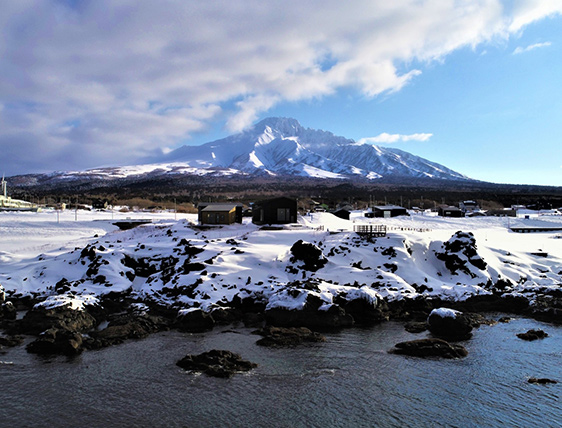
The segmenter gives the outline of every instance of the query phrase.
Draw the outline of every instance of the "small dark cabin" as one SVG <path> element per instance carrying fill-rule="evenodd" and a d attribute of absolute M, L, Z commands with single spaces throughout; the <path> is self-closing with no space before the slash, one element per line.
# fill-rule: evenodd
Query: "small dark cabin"
<path fill-rule="evenodd" d="M 259 225 L 266 224 L 284 224 L 295 223 L 297 220 L 297 204 L 296 200 L 284 197 L 277 198 L 255 202 L 253 206 L 253 214 L 252 222 Z"/>
<path fill-rule="evenodd" d="M 392 205 L 388 205 L 384 206 L 375 206 L 371 209 L 374 214 L 374 217 L 383 218 L 387 218 L 399 216 L 404 215 L 408 215 L 406 208 L 400 206 Z"/>
<path fill-rule="evenodd" d="M 107 209 L 109 205 L 109 203 L 107 200 L 103 199 L 96 199 L 92 200 L 92 208 L 95 209 L 99 209 L 104 210 L 102 209 Z"/>
<path fill-rule="evenodd" d="M 462 217 L 465 215 L 464 214 L 460 208 L 453 206 L 440 206 L 438 209 L 438 216 L 449 217 Z"/>
<path fill-rule="evenodd" d="M 332 214 L 339 218 L 346 220 L 350 220 L 350 212 L 348 209 L 342 208 L 332 212 Z"/>
<path fill-rule="evenodd" d="M 198 220 L 200 224 L 221 224 L 242 223 L 243 211 L 243 205 L 239 203 L 198 203 Z M 227 223 L 220 222 L 220 214 L 225 214 L 225 209 L 230 222 Z M 234 208 L 233 214 L 231 213 L 233 206 Z M 213 216 L 209 215 L 214 212 Z M 233 218 L 232 222 L 229 218 Z M 227 221 L 224 218 L 223 221 Z"/>

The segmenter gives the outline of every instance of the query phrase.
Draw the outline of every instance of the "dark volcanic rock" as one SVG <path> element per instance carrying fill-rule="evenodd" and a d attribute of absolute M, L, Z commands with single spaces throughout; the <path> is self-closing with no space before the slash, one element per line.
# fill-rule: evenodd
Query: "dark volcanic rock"
<path fill-rule="evenodd" d="M 275 326 L 290 327 L 306 327 L 318 330 L 325 330 L 353 326 L 353 317 L 345 312 L 342 308 L 337 305 L 333 305 L 327 310 L 310 309 L 306 308 L 301 310 L 293 310 L 282 308 L 276 308 L 268 309 L 265 313 L 265 318 L 267 323 Z"/>
<path fill-rule="evenodd" d="M 471 232 L 467 232 L 458 231 L 446 242 L 443 245 L 444 251 L 435 253 L 437 258 L 445 262 L 445 266 L 453 275 L 458 271 L 475 278 L 468 265 L 471 265 L 480 270 L 484 270 L 488 264 L 478 255 L 475 237 Z"/>
<path fill-rule="evenodd" d="M 305 327 L 298 327 L 288 328 L 268 326 L 255 332 L 257 334 L 264 336 L 264 337 L 256 342 L 259 346 L 278 347 L 285 347 L 296 346 L 308 342 L 322 342 L 326 340 L 324 336 Z"/>
<path fill-rule="evenodd" d="M 89 349 L 98 349 L 112 345 L 119 344 L 128 339 L 137 339 L 144 338 L 153 333 L 160 331 L 166 330 L 170 327 L 170 322 L 166 318 L 144 314 L 136 314 L 132 313 L 119 316 L 114 318 L 105 329 L 97 331 L 93 331 L 89 333 L 90 339 L 85 340 L 85 346 Z"/>
<path fill-rule="evenodd" d="M 80 354 L 83 350 L 83 342 L 81 334 L 66 330 L 59 330 L 55 328 L 51 328 L 41 333 L 38 339 L 28 344 L 26 348 L 29 353 L 44 355 L 66 355 L 70 356 Z"/>
<path fill-rule="evenodd" d="M 407 322 L 404 326 L 406 331 L 410 332 L 411 333 L 420 333 L 427 330 L 427 322 L 423 322 L 409 321 L 411 322 Z"/>
<path fill-rule="evenodd" d="M 535 296 L 533 305 L 528 308 L 527 314 L 532 317 L 539 320 L 556 324 L 562 324 L 562 296 L 558 295 L 542 295 L 540 296 Z"/>
<path fill-rule="evenodd" d="M 530 341 L 541 339 L 548 337 L 548 334 L 542 330 L 538 329 L 531 329 L 524 333 L 521 333 L 517 334 L 517 337 L 523 340 Z"/>
<path fill-rule="evenodd" d="M 16 329 L 23 334 L 31 334 L 36 335 L 48 329 L 65 330 L 75 332 L 85 332 L 91 329 L 95 326 L 96 322 L 95 318 L 87 312 L 83 310 L 74 310 L 64 307 L 58 307 L 50 309 L 39 306 L 27 312 L 23 319 L 16 325 Z"/>
<path fill-rule="evenodd" d="M 462 358 L 468 355 L 467 349 L 459 345 L 449 343 L 441 339 L 433 338 L 397 343 L 394 350 L 389 351 L 392 353 L 420 357 L 427 357 L 456 358 Z"/>
<path fill-rule="evenodd" d="M 243 314 L 241 310 L 234 308 L 227 307 L 229 308 L 216 308 L 211 311 L 211 315 L 213 319 L 217 325 L 226 325 L 241 321 L 243 318 Z"/>
<path fill-rule="evenodd" d="M 256 364 L 242 359 L 240 355 L 224 350 L 213 350 L 197 355 L 187 355 L 176 363 L 176 365 L 186 370 L 193 371 L 202 372 L 210 376 L 226 378 L 233 376 L 236 372 L 243 371 L 248 371 L 258 366 Z"/>
<path fill-rule="evenodd" d="M 537 384 L 555 384 L 559 383 L 555 380 L 546 378 L 538 378 L 532 377 L 528 379 L 528 383 Z"/>
<path fill-rule="evenodd" d="M 247 312 L 249 313 L 244 313 L 243 318 L 244 327 L 245 326 L 251 328 L 260 328 L 264 325 L 265 319 L 263 313 Z"/>
<path fill-rule="evenodd" d="M 215 322 L 212 316 L 208 313 L 200 309 L 195 309 L 188 312 L 184 312 L 178 315 L 175 322 L 175 326 L 181 331 L 190 332 L 202 332 L 211 330 L 215 327 Z"/>
<path fill-rule="evenodd" d="M 389 313 L 388 306 L 385 301 L 379 298 L 370 298 L 370 296 L 366 294 L 354 293 L 346 293 L 345 292 L 337 295 L 333 302 L 338 304 L 347 314 L 353 316 L 354 324 L 361 325 L 370 325 L 382 322 L 383 321 L 388 321 L 389 317 Z"/>
<path fill-rule="evenodd" d="M 6 337 L 0 336 L 0 346 L 12 347 L 17 346 L 23 343 L 24 339 L 22 336 L 16 335 L 18 336 L 10 336 Z"/>
<path fill-rule="evenodd" d="M 17 312 L 15 307 L 11 301 L 7 301 L 5 302 L 0 304 L 0 320 L 15 320 L 16 318 Z"/>
<path fill-rule="evenodd" d="M 427 322 L 429 330 L 434 336 L 449 340 L 463 340 L 471 337 L 472 326 L 470 319 L 460 312 L 445 308 L 440 308 L 432 311 L 429 316 Z"/>
<path fill-rule="evenodd" d="M 293 244 L 290 250 L 293 256 L 291 258 L 291 262 L 296 263 L 294 262 L 301 261 L 305 263 L 300 268 L 310 271 L 316 271 L 324 266 L 328 261 L 320 249 L 316 245 L 299 240 Z"/>

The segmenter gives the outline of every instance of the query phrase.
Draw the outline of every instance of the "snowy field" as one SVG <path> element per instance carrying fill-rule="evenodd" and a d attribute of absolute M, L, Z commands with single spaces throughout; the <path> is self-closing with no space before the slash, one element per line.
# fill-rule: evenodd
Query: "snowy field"
<path fill-rule="evenodd" d="M 131 292 L 141 300 L 149 299 L 180 308 L 200 307 L 209 308 L 216 304 L 227 305 L 234 296 L 260 298 L 272 306 L 301 308 L 308 294 L 317 294 L 328 307 L 339 293 L 361 293 L 368 298 L 400 299 L 420 294 L 458 300 L 477 294 L 487 294 L 499 280 L 509 282 L 505 293 L 531 293 L 559 288 L 562 283 L 562 232 L 516 233 L 509 231 L 509 225 L 562 225 L 562 217 L 546 216 L 536 219 L 513 219 L 490 217 L 447 219 L 427 214 L 387 219 L 366 219 L 361 212 L 353 212 L 350 220 L 341 220 L 328 213 L 316 213 L 299 218 L 298 224 L 287 226 L 280 230 L 262 230 L 245 219 L 244 224 L 200 230 L 193 227 L 196 223 L 196 214 L 69 211 L 35 213 L 0 213 L 0 283 L 7 292 L 46 297 L 69 293 L 84 299 L 114 291 Z M 295 260 L 291 252 L 292 245 L 299 240 L 313 244 L 321 250 L 326 263 L 316 271 L 304 269 L 300 260 Z M 471 239 L 463 235 L 450 241 L 456 231 L 473 233 L 477 255 L 460 252 L 454 254 L 466 267 L 455 271 L 447 267 L 443 254 L 459 245 L 470 247 Z M 355 224 L 386 224 L 388 235 L 368 241 L 352 232 Z M 153 220 L 150 224 L 123 232 L 111 222 L 128 218 Z M 315 286 L 297 296 L 290 295 L 287 284 L 310 282 Z M 55 287 L 64 277 L 66 290 Z M 144 276 L 135 267 L 138 262 L 144 266 Z"/>

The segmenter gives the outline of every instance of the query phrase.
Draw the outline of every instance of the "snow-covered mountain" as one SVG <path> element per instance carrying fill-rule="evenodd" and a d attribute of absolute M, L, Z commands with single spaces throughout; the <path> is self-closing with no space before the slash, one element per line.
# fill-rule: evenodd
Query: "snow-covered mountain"
<path fill-rule="evenodd" d="M 467 177 L 446 167 L 400 150 L 380 147 L 368 144 L 359 144 L 352 140 L 338 136 L 326 131 L 304 128 L 297 120 L 289 118 L 267 118 L 244 132 L 200 146 L 184 146 L 168 154 L 164 160 L 168 163 L 179 163 L 195 168 L 225 168 L 251 174 L 290 175 L 333 178 L 358 177 L 373 179 L 391 175 L 409 177 L 424 177 L 466 181 Z"/>
<path fill-rule="evenodd" d="M 349 178 L 375 179 L 392 177 L 409 178 L 433 178 L 449 180 L 470 180 L 469 178 L 444 166 L 400 150 L 359 143 L 326 131 L 304 128 L 297 120 L 289 118 L 267 118 L 241 133 L 198 146 L 183 146 L 152 162 L 140 165 L 99 168 L 75 172 L 56 172 L 46 175 L 25 176 L 15 182 L 20 185 L 31 185 L 46 181 L 50 182 L 118 179 L 123 178 L 146 178 L 168 175 L 186 174 L 203 176 L 212 175 L 288 176 L 344 179 Z"/>

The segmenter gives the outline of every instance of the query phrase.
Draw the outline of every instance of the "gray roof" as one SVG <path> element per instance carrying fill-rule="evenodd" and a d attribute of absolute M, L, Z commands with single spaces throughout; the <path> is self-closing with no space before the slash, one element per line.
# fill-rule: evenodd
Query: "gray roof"
<path fill-rule="evenodd" d="M 225 211 L 229 212 L 236 208 L 238 204 L 211 204 L 202 209 L 202 212 L 221 211 Z"/>
<path fill-rule="evenodd" d="M 382 210 L 397 210 L 397 209 L 401 210 L 405 210 L 405 208 L 400 206 L 392 205 L 387 205 L 383 206 L 376 206 L 372 207 L 375 209 Z"/>

